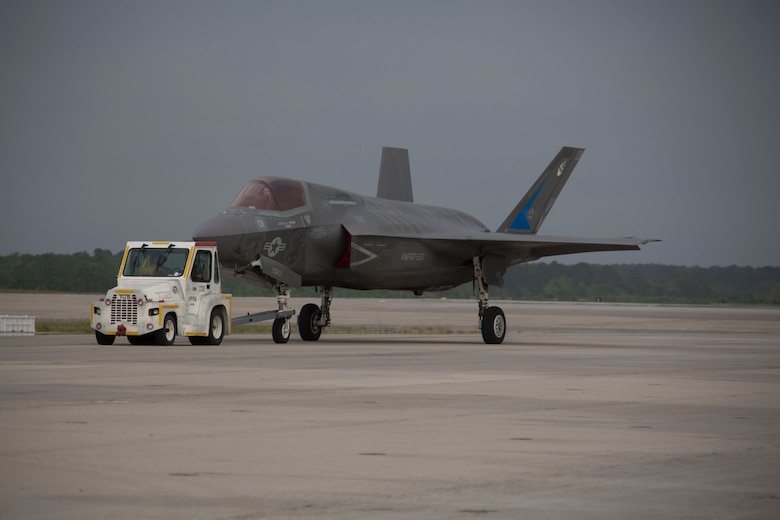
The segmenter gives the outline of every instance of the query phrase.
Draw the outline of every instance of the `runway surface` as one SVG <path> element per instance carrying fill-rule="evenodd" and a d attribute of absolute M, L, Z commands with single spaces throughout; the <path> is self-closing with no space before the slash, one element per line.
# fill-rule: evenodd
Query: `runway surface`
<path fill-rule="evenodd" d="M 509 332 L 504 345 L 484 346 L 478 333 L 430 335 L 360 335 L 324 334 L 320 342 L 277 345 L 266 335 L 230 335 L 220 347 L 194 347 L 179 339 L 173 347 L 134 347 L 119 339 L 114 346 L 96 346 L 93 336 L 0 336 L 0 518 L 226 519 L 289 518 L 399 519 L 522 518 L 776 518 L 780 509 L 780 309 L 582 304 L 505 303 Z M 442 323 L 466 328 L 475 326 L 476 302 L 403 300 L 346 302 L 334 301 L 334 319 L 342 323 Z M 236 301 L 238 312 L 262 302 Z"/>

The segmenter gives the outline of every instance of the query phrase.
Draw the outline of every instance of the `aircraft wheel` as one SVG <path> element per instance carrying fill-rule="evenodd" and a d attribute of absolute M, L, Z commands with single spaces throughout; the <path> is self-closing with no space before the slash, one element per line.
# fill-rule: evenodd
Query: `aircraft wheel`
<path fill-rule="evenodd" d="M 290 324 L 290 320 L 286 318 L 278 318 L 274 320 L 272 328 L 272 336 L 275 343 L 287 343 L 290 338 L 290 332 L 291 328 Z"/>
<path fill-rule="evenodd" d="M 319 324 L 319 322 L 321 315 L 321 310 L 316 304 L 310 303 L 302 306 L 298 319 L 298 327 L 301 338 L 306 341 L 317 341 L 320 337 L 322 330 Z"/>
<path fill-rule="evenodd" d="M 209 328 L 208 335 L 204 340 L 205 344 L 212 345 L 220 345 L 224 336 L 225 320 L 224 315 L 221 309 L 216 308 L 212 310 L 209 322 Z"/>
<path fill-rule="evenodd" d="M 177 332 L 176 319 L 174 314 L 167 314 L 163 322 L 163 327 L 156 332 L 156 337 L 155 337 L 157 345 L 162 346 L 169 346 L 173 345 Z"/>
<path fill-rule="evenodd" d="M 506 331 L 506 325 L 504 313 L 500 307 L 488 307 L 484 312 L 481 325 L 481 330 L 484 342 L 487 344 L 499 344 L 503 342 Z"/>
<path fill-rule="evenodd" d="M 114 335 L 106 335 L 99 332 L 95 331 L 96 340 L 99 345 L 111 345 L 115 342 L 116 336 Z"/>

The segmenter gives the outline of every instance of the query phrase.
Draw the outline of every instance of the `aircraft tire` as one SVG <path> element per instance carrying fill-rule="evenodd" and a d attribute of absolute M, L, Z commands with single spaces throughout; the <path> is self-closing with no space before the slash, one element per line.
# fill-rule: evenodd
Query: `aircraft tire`
<path fill-rule="evenodd" d="M 99 332 L 95 331 L 96 340 L 99 345 L 111 345 L 115 342 L 116 336 L 114 335 L 106 335 Z"/>
<path fill-rule="evenodd" d="M 174 314 L 169 313 L 165 317 L 162 328 L 155 332 L 155 337 L 157 345 L 162 346 L 172 346 L 176 338 L 177 330 L 176 319 Z"/>
<path fill-rule="evenodd" d="M 298 319 L 298 327 L 301 338 L 306 341 L 317 341 L 320 337 L 322 330 L 318 322 L 320 318 L 321 312 L 320 308 L 316 304 L 310 303 L 302 306 Z"/>
<path fill-rule="evenodd" d="M 220 345 L 224 337 L 225 325 L 225 320 L 223 311 L 219 308 L 212 309 L 209 321 L 208 335 L 204 339 L 204 344 L 215 346 Z"/>
<path fill-rule="evenodd" d="M 481 329 L 483 339 L 486 344 L 501 344 L 505 338 L 506 328 L 506 323 L 504 314 L 501 308 L 497 307 L 487 307 L 482 318 Z"/>
<path fill-rule="evenodd" d="M 286 318 L 278 318 L 274 320 L 272 327 L 272 335 L 274 342 L 279 344 L 283 344 L 288 342 L 290 338 L 290 331 L 291 327 L 290 324 L 290 320 Z"/>

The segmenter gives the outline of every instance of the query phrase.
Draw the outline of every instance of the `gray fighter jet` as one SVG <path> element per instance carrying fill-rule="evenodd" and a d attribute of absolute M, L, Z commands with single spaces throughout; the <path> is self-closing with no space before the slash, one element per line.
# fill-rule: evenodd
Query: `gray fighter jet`
<path fill-rule="evenodd" d="M 362 196 L 337 188 L 279 177 L 260 177 L 249 182 L 225 211 L 203 223 L 194 233 L 194 240 L 217 241 L 223 267 L 236 278 L 276 288 L 279 310 L 272 329 L 275 342 L 288 342 L 292 311 L 287 308 L 292 287 L 316 286 L 321 294 L 321 304 L 304 304 L 297 317 L 301 339 L 314 342 L 331 322 L 332 288 L 409 290 L 415 294 L 449 289 L 471 281 L 476 282 L 479 326 L 485 343 L 502 343 L 506 332 L 505 313 L 498 307 L 489 305 L 488 285 L 502 285 L 505 272 L 510 266 L 549 256 L 598 251 L 635 250 L 651 240 L 634 238 L 602 239 L 542 236 L 536 234 L 558 195 L 585 150 L 564 146 L 497 230 L 492 232 L 476 218 L 458 210 L 414 204 L 407 149 L 383 148 L 377 197 Z"/>

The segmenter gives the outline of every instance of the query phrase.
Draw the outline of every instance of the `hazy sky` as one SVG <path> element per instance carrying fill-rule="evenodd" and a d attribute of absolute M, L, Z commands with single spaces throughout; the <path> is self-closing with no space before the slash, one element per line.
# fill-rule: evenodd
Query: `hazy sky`
<path fill-rule="evenodd" d="M 780 142 L 780 2 L 772 1 L 381 1 L 0 1 L 0 254 L 120 250 L 126 240 L 187 240 L 199 223 L 225 208 L 250 178 L 276 174 L 336 186 L 362 194 L 375 195 L 381 146 L 409 147 L 416 202 L 460 208 L 495 229 L 563 144 L 588 149 L 543 226 L 541 234 L 601 237 L 641 236 L 664 239 L 639 252 L 579 255 L 568 261 L 725 265 L 780 266 L 779 172 L 775 162 Z"/>

